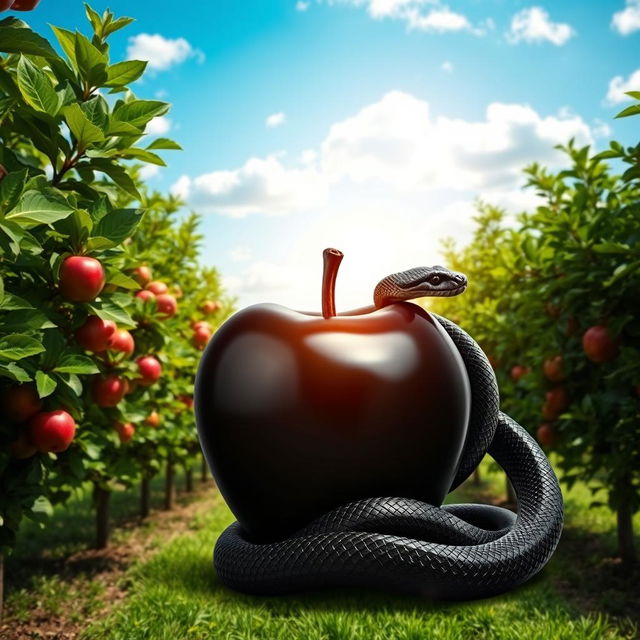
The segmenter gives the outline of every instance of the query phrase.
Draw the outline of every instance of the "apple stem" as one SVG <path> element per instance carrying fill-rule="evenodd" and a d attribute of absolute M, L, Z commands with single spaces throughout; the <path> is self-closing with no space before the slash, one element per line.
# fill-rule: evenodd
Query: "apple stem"
<path fill-rule="evenodd" d="M 328 248 L 323 251 L 323 261 L 324 263 L 322 289 L 322 316 L 327 319 L 336 315 L 335 298 L 335 284 L 339 267 L 344 255 L 341 251 L 332 248 Z"/>

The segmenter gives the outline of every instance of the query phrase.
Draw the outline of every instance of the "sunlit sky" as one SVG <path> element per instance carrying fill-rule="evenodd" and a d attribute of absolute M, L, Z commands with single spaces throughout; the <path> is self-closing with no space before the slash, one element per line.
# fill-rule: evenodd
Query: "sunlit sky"
<path fill-rule="evenodd" d="M 440 241 L 447 234 L 464 243 L 472 228 L 473 202 L 477 196 L 515 212 L 535 205 L 535 195 L 522 189 L 521 167 L 535 160 L 557 168 L 563 159 L 552 147 L 571 137 L 602 149 L 612 135 L 628 145 L 638 141 L 638 122 L 612 119 L 625 105 L 624 90 L 640 90 L 640 0 L 560 0 L 542 3 L 507 0 L 220 0 L 207 2 L 100 0 L 93 7 L 135 17 L 137 22 L 113 38 L 112 56 L 150 60 L 148 75 L 134 87 L 140 97 L 165 99 L 174 105 L 169 115 L 152 123 L 153 131 L 179 140 L 185 151 L 164 153 L 169 166 L 146 174 L 152 187 L 182 194 L 189 207 L 204 214 L 204 261 L 217 266 L 240 307 L 260 301 L 278 302 L 294 308 L 319 309 L 322 248 L 332 245 L 346 252 L 337 286 L 338 310 L 369 304 L 375 283 L 388 273 L 440 261 Z M 35 29 L 50 35 L 48 23 L 86 30 L 82 2 L 74 0 L 42 0 L 37 12 L 24 14 Z"/>

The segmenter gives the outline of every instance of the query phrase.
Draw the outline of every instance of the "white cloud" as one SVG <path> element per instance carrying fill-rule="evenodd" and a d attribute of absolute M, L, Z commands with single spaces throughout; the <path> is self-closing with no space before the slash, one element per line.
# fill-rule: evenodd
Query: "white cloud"
<path fill-rule="evenodd" d="M 200 62 L 204 60 L 204 55 L 201 51 L 194 49 L 190 43 L 184 38 L 168 39 L 159 34 L 151 34 L 143 33 L 136 36 L 130 37 L 127 52 L 128 59 L 147 60 L 149 69 L 163 71 L 184 62 L 189 58 L 196 57 Z"/>
<path fill-rule="evenodd" d="M 572 27 L 565 23 L 555 23 L 551 21 L 548 13 L 541 7 L 534 6 L 520 11 L 513 16 L 507 37 L 508 41 L 514 44 L 519 42 L 536 43 L 547 41 L 557 46 L 564 45 L 575 33 Z"/>
<path fill-rule="evenodd" d="M 145 133 L 151 135 L 166 135 L 170 131 L 172 124 L 171 120 L 165 116 L 157 116 L 152 119 L 147 125 L 145 129 Z"/>
<path fill-rule="evenodd" d="M 296 4 L 295 6 L 296 10 L 303 12 L 309 9 L 311 3 L 308 1 L 299 0 Z"/>
<path fill-rule="evenodd" d="M 264 300 L 271 292 L 286 289 L 291 286 L 296 278 L 295 271 L 279 265 L 264 261 L 255 261 L 248 266 L 238 275 L 225 277 L 222 283 L 231 295 L 256 294 Z"/>
<path fill-rule="evenodd" d="M 190 205 L 196 209 L 205 213 L 217 213 L 233 217 L 243 217 L 249 214 L 258 213 L 269 215 L 279 215 L 310 207 L 325 200 L 326 196 L 326 182 L 314 167 L 298 168 L 285 168 L 277 157 L 272 155 L 265 158 L 251 158 L 239 169 L 214 171 L 192 179 L 184 175 L 172 186 L 172 192 L 188 200 Z"/>
<path fill-rule="evenodd" d="M 238 246 L 228 251 L 229 258 L 234 262 L 245 262 L 251 259 L 253 254 L 250 248 L 245 246 Z"/>
<path fill-rule="evenodd" d="M 622 76 L 616 76 L 612 78 L 609 84 L 606 100 L 609 104 L 618 104 L 632 99 L 624 93 L 631 91 L 640 91 L 640 69 L 637 69 L 629 75 L 626 79 Z"/>
<path fill-rule="evenodd" d="M 465 15 L 451 10 L 448 6 L 441 4 L 439 0 L 329 0 L 329 4 L 348 4 L 358 7 L 364 6 L 371 17 L 378 20 L 389 19 L 404 21 L 408 29 L 434 33 L 467 31 L 479 35 L 484 35 L 488 28 L 492 28 L 492 22 L 487 20 L 476 27 L 473 26 Z"/>
<path fill-rule="evenodd" d="M 278 112 L 271 114 L 266 118 L 265 122 L 266 126 L 270 128 L 274 128 L 280 126 L 285 123 L 286 119 L 285 113 L 281 112 Z"/>
<path fill-rule="evenodd" d="M 449 73 L 453 72 L 454 68 L 454 64 L 449 61 L 444 61 L 441 65 L 441 70 L 445 71 L 445 72 Z"/>
<path fill-rule="evenodd" d="M 152 164 L 145 164 L 140 168 L 139 173 L 141 179 L 146 181 L 158 175 L 160 170 L 160 166 Z"/>
<path fill-rule="evenodd" d="M 621 11 L 614 13 L 611 24 L 612 28 L 622 35 L 625 36 L 637 30 L 640 30 L 640 0 L 626 0 L 626 7 Z"/>

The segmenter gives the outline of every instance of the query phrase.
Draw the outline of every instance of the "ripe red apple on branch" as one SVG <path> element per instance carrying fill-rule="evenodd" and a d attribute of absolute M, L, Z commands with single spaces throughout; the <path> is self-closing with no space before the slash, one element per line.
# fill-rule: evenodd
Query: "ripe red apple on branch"
<path fill-rule="evenodd" d="M 38 395 L 34 385 L 27 383 L 10 387 L 3 392 L 2 397 L 2 412 L 6 418 L 13 422 L 25 422 L 35 414 L 42 409 L 42 402 Z"/>
<path fill-rule="evenodd" d="M 146 289 L 156 295 L 165 294 L 168 292 L 168 286 L 164 282 L 156 281 L 152 281 L 146 285 Z"/>
<path fill-rule="evenodd" d="M 196 414 L 200 441 L 222 494 L 246 532 L 260 539 L 282 538 L 306 522 L 339 505 L 368 496 L 407 496 L 440 505 L 453 481 L 467 431 L 470 406 L 469 379 L 458 349 L 441 326 L 426 310 L 410 302 L 391 303 L 378 309 L 374 306 L 336 314 L 334 292 L 336 276 L 342 253 L 326 249 L 322 294 L 322 313 L 298 312 L 276 304 L 256 304 L 236 313 L 218 329 L 205 350 L 196 379 Z"/>
<path fill-rule="evenodd" d="M 545 360 L 543 366 L 543 373 L 547 379 L 553 382 L 559 382 L 565 379 L 565 376 L 562 355 L 556 355 Z"/>
<path fill-rule="evenodd" d="M 114 322 L 109 320 L 104 320 L 96 316 L 90 316 L 81 327 L 77 329 L 75 334 L 76 340 L 80 346 L 87 350 L 95 353 L 99 353 L 106 350 L 116 330 L 116 326 Z"/>
<path fill-rule="evenodd" d="M 135 295 L 135 297 L 142 300 L 144 303 L 148 300 L 155 299 L 156 295 L 151 291 L 146 289 L 138 291 Z"/>
<path fill-rule="evenodd" d="M 74 419 L 69 413 L 63 410 L 57 410 L 55 411 L 38 413 L 29 421 L 28 434 L 29 439 L 38 451 L 45 453 L 50 452 L 61 452 L 67 449 L 75 436 L 76 426 Z"/>
<path fill-rule="evenodd" d="M 108 344 L 108 350 L 122 353 L 128 356 L 132 354 L 135 348 L 135 342 L 130 332 L 124 329 L 119 329 L 111 337 Z"/>
<path fill-rule="evenodd" d="M 166 317 L 170 317 L 174 316 L 177 312 L 178 308 L 176 298 L 172 295 L 167 293 L 163 293 L 156 296 L 156 305 L 158 313 Z"/>
<path fill-rule="evenodd" d="M 144 386 L 149 386 L 151 385 L 160 379 L 162 372 L 162 365 L 154 356 L 148 355 L 139 357 L 136 361 L 140 375 L 139 383 Z"/>
<path fill-rule="evenodd" d="M 104 269 L 97 259 L 86 256 L 69 256 L 63 260 L 59 275 L 59 286 L 61 294 L 66 300 L 74 302 L 89 302 L 94 300 L 101 292 L 105 284 L 106 278 Z"/>
<path fill-rule="evenodd" d="M 536 433 L 536 437 L 540 444 L 546 447 L 552 447 L 556 444 L 557 440 L 557 433 L 553 427 L 553 426 L 547 423 L 544 423 L 538 427 Z"/>
<path fill-rule="evenodd" d="M 542 413 L 545 420 L 555 420 L 568 407 L 570 402 L 568 392 L 564 386 L 558 385 L 546 392 L 545 397 L 545 401 L 543 405 Z"/>
<path fill-rule="evenodd" d="M 219 310 L 220 306 L 219 302 L 211 300 L 206 300 L 201 306 L 201 310 L 206 314 L 210 314 L 215 312 Z"/>
<path fill-rule="evenodd" d="M 516 365 L 511 368 L 510 374 L 512 379 L 517 382 L 519 380 L 530 372 L 530 368 L 520 365 Z"/>
<path fill-rule="evenodd" d="M 114 426 L 119 436 L 120 442 L 123 444 L 130 442 L 133 437 L 135 433 L 135 429 L 134 425 L 130 422 L 123 423 L 121 422 L 116 422 Z"/>
<path fill-rule="evenodd" d="M 606 326 L 600 325 L 596 325 L 589 328 L 584 334 L 582 339 L 583 349 L 588 358 L 593 362 L 600 363 L 611 361 L 617 356 L 620 343 L 619 337 L 613 335 Z"/>
<path fill-rule="evenodd" d="M 161 420 L 160 414 L 154 410 L 149 415 L 144 422 L 150 427 L 155 428 L 159 427 Z"/>
<path fill-rule="evenodd" d="M 135 280 L 142 285 L 145 285 L 151 281 L 152 273 L 150 268 L 146 265 L 142 265 L 133 270 L 135 271 L 133 273 Z"/>
<path fill-rule="evenodd" d="M 40 0 L 14 0 L 14 1 L 11 7 L 12 10 L 21 11 L 31 11 L 39 4 Z"/>
<path fill-rule="evenodd" d="M 128 383 L 126 379 L 121 377 L 117 374 L 109 374 L 107 375 L 96 375 L 93 380 L 91 387 L 91 391 L 94 402 L 101 407 L 116 407 L 126 394 L 128 390 Z"/>

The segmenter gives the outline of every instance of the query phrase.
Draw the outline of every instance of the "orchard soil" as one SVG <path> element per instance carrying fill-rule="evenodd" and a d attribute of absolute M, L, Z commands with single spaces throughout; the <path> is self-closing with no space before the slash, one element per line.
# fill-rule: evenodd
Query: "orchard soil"
<path fill-rule="evenodd" d="M 547 634 L 546 638 L 597 639 L 637 638 L 640 627 L 638 571 L 625 575 L 615 558 L 615 517 L 604 508 L 585 510 L 589 489 L 580 485 L 565 493 L 567 522 L 558 550 L 542 573 L 525 586 L 503 596 L 474 603 L 441 604 L 370 593 L 317 593 L 278 599 L 250 598 L 222 588 L 210 567 L 210 552 L 216 536 L 233 518 L 210 482 L 195 482 L 194 492 L 179 492 L 173 511 L 155 511 L 145 520 L 125 515 L 138 505 L 137 490 L 118 495 L 130 501 L 118 510 L 112 546 L 104 551 L 78 550 L 78 540 L 67 533 L 68 542 L 54 538 L 51 553 L 38 550 L 45 539 L 43 532 L 7 566 L 11 576 L 6 619 L 0 629 L 1 640 L 53 639 L 62 640 L 140 638 L 281 638 L 376 638 L 375 623 L 389 624 L 390 638 L 426 637 L 463 638 L 475 624 L 483 626 L 474 636 L 487 639 L 520 638 L 522 633 Z M 514 507 L 505 500 L 504 475 L 487 459 L 482 463 L 480 485 L 469 479 L 448 501 L 476 501 Z M 165 616 L 157 608 L 161 605 L 164 612 L 186 606 L 197 612 L 196 622 Z M 153 480 L 153 507 L 162 507 L 162 477 Z M 187 566 L 177 573 L 172 563 L 184 564 L 183 555 L 198 555 L 187 562 L 198 566 L 199 577 Z M 449 630 L 441 636 L 436 628 L 418 626 L 434 620 Z M 318 633 L 317 626 L 324 625 L 338 633 Z M 186 478 L 181 475 L 176 485 L 184 489 Z M 70 552 L 63 551 L 70 542 Z"/>

